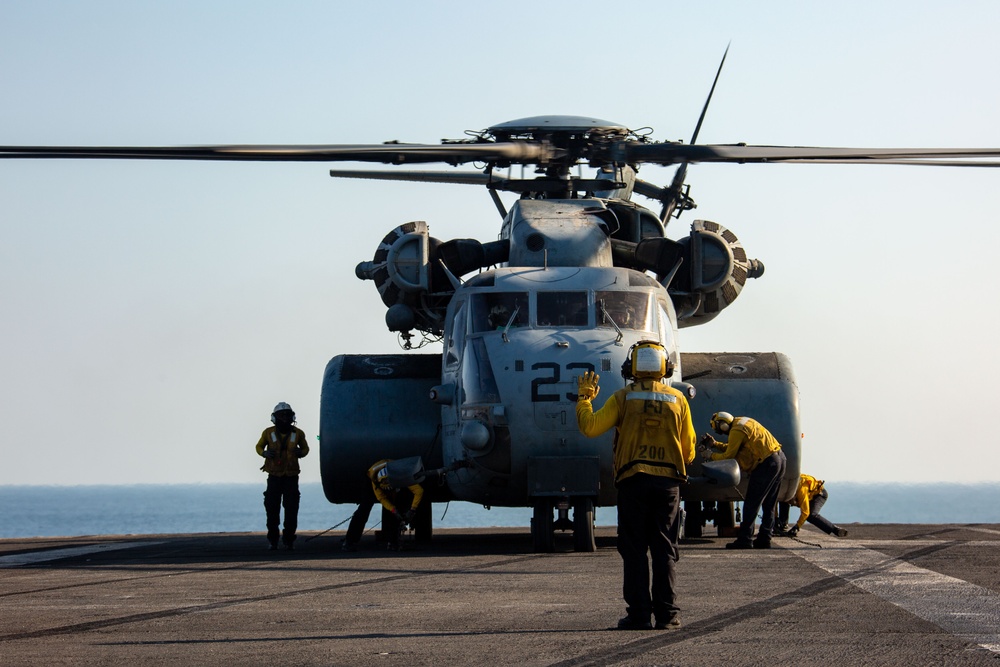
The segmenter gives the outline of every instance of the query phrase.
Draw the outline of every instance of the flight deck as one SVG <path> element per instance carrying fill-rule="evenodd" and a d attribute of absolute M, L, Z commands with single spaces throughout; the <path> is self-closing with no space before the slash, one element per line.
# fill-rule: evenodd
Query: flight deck
<path fill-rule="evenodd" d="M 431 544 L 391 553 L 366 534 L 357 553 L 339 551 L 341 532 L 302 533 L 294 551 L 269 551 L 262 533 L 239 533 L 15 539 L 0 540 L 0 656 L 6 665 L 221 665 L 608 665 L 1000 665 L 1000 525 L 848 525 L 849 538 L 835 539 L 807 526 L 797 539 L 777 538 L 771 551 L 728 551 L 723 538 L 708 537 L 683 541 L 677 581 L 682 626 L 662 631 L 612 631 L 623 612 L 621 562 L 614 545 L 614 528 L 597 528 L 597 552 L 575 553 L 571 537 L 557 536 L 555 553 L 534 553 L 528 529 L 437 530 Z"/>

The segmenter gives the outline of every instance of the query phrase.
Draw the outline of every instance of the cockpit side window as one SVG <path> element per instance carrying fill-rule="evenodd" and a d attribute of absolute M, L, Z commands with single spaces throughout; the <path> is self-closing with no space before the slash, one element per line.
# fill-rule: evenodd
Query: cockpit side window
<path fill-rule="evenodd" d="M 527 326 L 528 320 L 528 295 L 524 292 L 513 292 L 509 293 L 496 292 L 492 293 L 481 293 L 473 295 L 471 300 L 472 310 L 472 333 L 489 331 L 504 330 L 509 323 L 511 327 Z"/>
<path fill-rule="evenodd" d="M 468 302 L 464 301 L 458 305 L 456 313 L 453 319 L 451 332 L 446 353 L 446 362 L 448 366 L 452 366 L 458 363 L 461 357 L 465 342 L 468 306 Z"/>
<path fill-rule="evenodd" d="M 612 327 L 616 325 L 621 329 L 627 329 L 654 332 L 658 331 L 657 318 L 652 315 L 650 293 L 618 291 L 600 291 L 595 294 L 597 327 Z"/>
<path fill-rule="evenodd" d="M 465 358 L 460 371 L 462 378 L 461 404 L 496 403 L 500 401 L 499 390 L 489 357 L 485 340 L 481 337 L 469 338 L 465 351 Z"/>
<path fill-rule="evenodd" d="M 544 292 L 537 292 L 537 323 L 539 327 L 555 326 L 586 327 L 589 323 L 587 293 L 582 291 L 564 292 Z"/>

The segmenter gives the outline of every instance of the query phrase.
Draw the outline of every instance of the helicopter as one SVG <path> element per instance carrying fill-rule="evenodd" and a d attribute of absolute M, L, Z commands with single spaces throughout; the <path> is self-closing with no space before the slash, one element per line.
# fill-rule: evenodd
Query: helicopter
<path fill-rule="evenodd" d="M 598 372 L 606 395 L 625 385 L 619 371 L 633 345 L 648 339 L 661 343 L 676 362 L 670 382 L 690 396 L 694 423 L 703 424 L 718 410 L 755 416 L 781 441 L 789 462 L 779 495 L 786 500 L 795 491 L 802 459 L 798 388 L 790 359 L 778 352 L 681 353 L 678 330 L 713 320 L 738 297 L 748 280 L 763 277 L 764 263 L 750 257 L 734 232 L 715 221 L 695 220 L 685 234 L 667 236 L 669 223 L 696 207 L 685 178 L 689 163 L 841 163 L 999 166 L 1000 149 L 870 149 L 697 144 L 707 102 L 690 143 L 658 141 L 623 124 L 584 116 L 537 116 L 496 124 L 461 139 L 432 144 L 158 147 L 0 146 L 0 159 L 127 159 L 364 162 L 401 166 L 415 164 L 476 165 L 476 171 L 332 170 L 330 176 L 485 186 L 502 220 L 496 240 L 434 239 L 425 220 L 398 224 L 380 240 L 373 257 L 358 264 L 356 277 L 373 282 L 386 309 L 386 327 L 399 336 L 404 354 L 336 355 L 325 368 L 320 400 L 320 463 L 324 492 L 331 503 L 359 503 L 372 493 L 364 472 L 379 459 L 416 460 L 427 470 L 447 471 L 438 486 L 430 486 L 416 521 L 417 535 L 431 536 L 431 503 L 458 500 L 489 506 L 531 507 L 531 540 L 536 551 L 553 551 L 556 531 L 572 531 L 575 551 L 594 551 L 595 509 L 615 505 L 610 435 L 588 440 L 575 424 L 576 376 L 586 371 Z M 686 535 L 699 536 L 710 520 L 721 531 L 735 524 L 734 506 L 747 486 L 731 466 L 695 462 L 683 491 Z M 663 187 L 638 178 L 644 164 L 678 166 L 673 182 Z M 659 204 L 659 213 L 632 200 L 636 194 Z M 440 342 L 441 353 L 414 352 L 426 344 Z M 505 205 L 500 192 L 516 195 L 514 205 Z"/>

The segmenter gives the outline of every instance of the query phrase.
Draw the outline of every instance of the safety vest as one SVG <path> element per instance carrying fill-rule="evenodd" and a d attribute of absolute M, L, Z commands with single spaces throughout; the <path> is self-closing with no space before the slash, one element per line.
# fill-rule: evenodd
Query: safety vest
<path fill-rule="evenodd" d="M 264 442 L 264 451 L 274 452 L 275 456 L 271 458 L 266 458 L 261 470 L 273 475 L 284 476 L 292 476 L 300 474 L 299 455 L 301 449 L 303 457 L 308 451 L 308 447 L 303 437 L 300 443 L 300 434 L 304 434 L 298 429 L 293 427 L 286 440 L 277 434 L 276 427 L 270 427 L 261 435 Z"/>
<path fill-rule="evenodd" d="M 694 434 L 687 402 L 681 393 L 663 383 L 646 381 L 632 384 L 615 393 L 614 397 L 618 402 L 619 418 L 614 447 L 615 480 L 619 482 L 639 472 L 657 476 L 664 476 L 683 480 L 687 480 L 685 458 L 682 448 L 683 439 L 689 439 L 693 446 Z"/>

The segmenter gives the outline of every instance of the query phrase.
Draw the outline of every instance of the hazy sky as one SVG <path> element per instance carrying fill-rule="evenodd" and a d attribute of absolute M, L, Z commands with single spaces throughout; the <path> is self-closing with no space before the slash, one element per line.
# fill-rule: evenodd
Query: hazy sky
<path fill-rule="evenodd" d="M 0 144 L 139 144 L 433 142 L 524 116 L 565 112 L 655 129 L 657 139 L 689 139 L 723 51 L 733 44 L 700 140 L 707 143 L 867 146 L 999 147 L 1000 4 L 993 2 L 525 2 L 8 2 L 0 3 Z M 495 239 L 501 222 L 487 193 L 474 187 L 334 181 L 323 164 L 0 161 L 0 378 L 0 406 L 4 435 L 0 484 L 263 481 L 253 447 L 276 401 L 290 401 L 311 439 L 316 433 L 323 366 L 334 354 L 397 352 L 374 285 L 354 278 L 354 265 L 370 258 L 385 233 L 404 221 L 427 220 L 435 237 Z M 716 322 L 682 331 L 681 348 L 691 351 L 781 351 L 792 357 L 799 382 L 804 431 L 804 472 L 837 481 L 1000 481 L 1000 444 L 992 423 L 998 396 L 996 256 L 1000 241 L 1000 170 L 804 165 L 694 165 L 687 176 L 699 208 L 671 224 L 672 236 L 682 236 L 694 219 L 714 220 L 732 229 L 767 269 Z M 666 184 L 674 170 L 646 167 L 642 178 Z M 305 459 L 304 481 L 318 481 L 318 455 Z"/>

